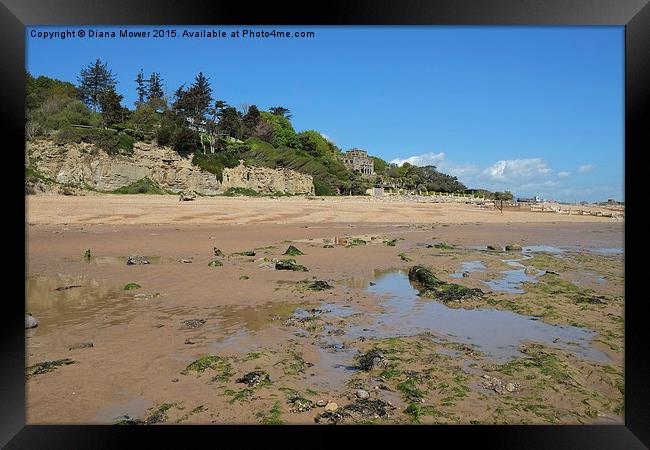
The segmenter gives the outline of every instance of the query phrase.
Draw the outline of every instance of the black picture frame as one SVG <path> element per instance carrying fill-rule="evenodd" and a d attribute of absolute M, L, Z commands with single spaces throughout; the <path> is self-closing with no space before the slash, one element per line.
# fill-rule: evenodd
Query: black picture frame
<path fill-rule="evenodd" d="M 105 1 L 97 0 L 0 0 L 0 38 L 3 62 L 0 66 L 2 97 L 3 158 L 12 157 L 4 173 L 11 174 L 10 181 L 3 175 L 8 193 L 3 201 L 16 209 L 5 223 L 5 242 L 12 244 L 12 262 L 25 258 L 25 249 L 20 239 L 26 232 L 24 194 L 21 180 L 24 143 L 25 26 L 64 24 L 114 25 L 155 24 L 206 24 L 421 25 L 625 25 L 625 197 L 626 202 L 625 237 L 625 300 L 625 425 L 559 426 L 460 426 L 309 427 L 201 426 L 126 427 L 104 426 L 47 426 L 25 425 L 25 338 L 23 325 L 24 303 L 19 301 L 20 289 L 12 295 L 4 295 L 1 332 L 0 445 L 10 448 L 113 448 L 133 445 L 138 438 L 145 438 L 145 447 L 180 448 L 226 445 L 226 437 L 235 439 L 235 446 L 257 436 L 279 439 L 287 445 L 347 445 L 349 433 L 362 434 L 366 446 L 386 440 L 394 432 L 405 442 L 437 444 L 447 439 L 455 446 L 473 442 L 481 446 L 528 449 L 546 448 L 633 449 L 650 447 L 650 417 L 648 327 L 642 309 L 647 299 L 634 293 L 642 292 L 634 262 L 641 260 L 643 234 L 635 235 L 634 226 L 641 221 L 643 165 L 635 162 L 650 146 L 648 129 L 650 77 L 650 7 L 647 0 L 449 0 L 433 2 L 417 1 L 331 1 L 315 4 L 280 5 L 276 2 L 259 3 L 188 0 L 181 2 L 142 0 Z"/>

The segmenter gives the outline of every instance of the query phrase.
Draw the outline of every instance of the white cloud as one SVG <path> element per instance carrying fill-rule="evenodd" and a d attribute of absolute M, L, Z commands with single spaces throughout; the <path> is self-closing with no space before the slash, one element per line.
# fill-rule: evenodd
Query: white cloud
<path fill-rule="evenodd" d="M 511 182 L 519 180 L 523 180 L 533 178 L 538 178 L 547 174 L 551 171 L 546 164 L 541 158 L 533 158 L 531 159 L 501 160 L 484 170 L 482 174 L 488 179 L 499 182 Z"/>
<path fill-rule="evenodd" d="M 394 163 L 401 166 L 404 162 L 408 162 L 410 164 L 418 166 L 437 165 L 444 160 L 445 156 L 445 152 L 438 153 L 430 152 L 421 155 L 411 156 L 405 159 L 396 158 L 390 161 L 390 163 Z"/>
<path fill-rule="evenodd" d="M 571 172 L 565 171 L 554 173 L 545 161 L 541 158 L 499 160 L 486 167 L 481 167 L 472 163 L 460 164 L 447 160 L 444 152 L 436 153 L 430 152 L 405 158 L 395 158 L 389 162 L 400 165 L 406 162 L 417 166 L 435 165 L 440 172 L 454 176 L 469 188 L 483 188 L 494 191 L 509 190 L 517 196 L 527 196 L 538 195 L 545 198 L 558 198 L 572 201 L 576 199 L 598 200 L 606 198 L 622 197 L 622 193 L 618 194 L 616 189 L 601 186 L 595 187 L 580 187 L 568 185 L 572 180 Z M 585 173 L 594 169 L 594 165 L 588 164 L 580 167 L 578 172 Z"/>

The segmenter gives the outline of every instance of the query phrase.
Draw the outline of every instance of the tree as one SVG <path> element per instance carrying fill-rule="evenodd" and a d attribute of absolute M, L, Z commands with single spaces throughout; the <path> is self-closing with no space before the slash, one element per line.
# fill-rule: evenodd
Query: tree
<path fill-rule="evenodd" d="M 248 109 L 247 113 L 243 116 L 242 120 L 243 136 L 246 137 L 252 136 L 257 126 L 261 120 L 261 114 L 259 110 L 255 105 L 251 105 Z"/>
<path fill-rule="evenodd" d="M 93 111 L 97 112 L 100 102 L 100 96 L 106 91 L 110 89 L 114 89 L 116 85 L 116 80 L 115 76 L 108 68 L 106 63 L 102 63 L 98 58 L 94 63 L 89 64 L 86 68 L 82 69 L 78 77 L 79 91 L 82 98 L 85 103 L 93 108 Z"/>
<path fill-rule="evenodd" d="M 150 77 L 148 81 L 147 96 L 147 100 L 150 102 L 157 100 L 164 100 L 164 92 L 162 83 L 162 79 L 159 73 L 153 72 Z"/>
<path fill-rule="evenodd" d="M 137 85 L 136 90 L 138 97 L 137 104 L 143 104 L 147 98 L 147 87 L 145 83 L 144 75 L 142 69 L 141 69 L 137 76 L 135 81 Z"/>
<path fill-rule="evenodd" d="M 212 89 L 207 78 L 200 72 L 196 77 L 194 83 L 186 90 L 183 85 L 178 88 L 175 93 L 175 101 L 172 107 L 174 112 L 192 120 L 197 126 L 206 120 L 206 114 L 210 113 L 210 108 Z"/>
<path fill-rule="evenodd" d="M 274 115 L 285 117 L 285 118 L 290 119 L 292 116 L 289 109 L 279 106 L 277 107 L 273 107 L 269 108 L 269 111 Z"/>
<path fill-rule="evenodd" d="M 99 99 L 104 126 L 109 126 L 121 122 L 124 117 L 124 109 L 121 105 L 122 96 L 116 93 L 113 88 L 103 91 Z"/>
<path fill-rule="evenodd" d="M 221 110 L 218 125 L 218 130 L 222 133 L 230 136 L 236 138 L 242 137 L 242 119 L 240 113 L 233 107 L 229 106 Z"/>

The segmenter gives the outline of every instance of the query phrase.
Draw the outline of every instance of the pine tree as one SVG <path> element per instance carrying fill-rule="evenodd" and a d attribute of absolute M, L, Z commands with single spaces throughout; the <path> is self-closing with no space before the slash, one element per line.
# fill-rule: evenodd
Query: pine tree
<path fill-rule="evenodd" d="M 122 109 L 121 102 L 124 96 L 118 95 L 112 87 L 104 91 L 103 91 L 99 98 L 99 103 L 101 108 L 102 120 L 105 126 L 109 126 L 122 121 L 123 107 Z"/>
<path fill-rule="evenodd" d="M 164 103 L 164 97 L 163 82 L 161 77 L 159 73 L 153 72 L 148 82 L 147 100 L 152 106 L 157 107 L 162 103 Z"/>
<path fill-rule="evenodd" d="M 144 103 L 147 97 L 147 87 L 145 83 L 144 75 L 142 69 L 141 69 L 137 76 L 136 80 L 135 80 L 137 85 L 136 89 L 138 96 L 137 103 L 141 104 Z"/>
<path fill-rule="evenodd" d="M 114 74 L 108 69 L 106 64 L 97 59 L 95 63 L 89 64 L 86 68 L 82 69 L 78 77 L 79 89 L 80 94 L 83 100 L 87 105 L 92 107 L 96 113 L 100 103 L 100 96 L 106 91 L 110 89 L 114 89 L 116 85 L 116 79 Z"/>

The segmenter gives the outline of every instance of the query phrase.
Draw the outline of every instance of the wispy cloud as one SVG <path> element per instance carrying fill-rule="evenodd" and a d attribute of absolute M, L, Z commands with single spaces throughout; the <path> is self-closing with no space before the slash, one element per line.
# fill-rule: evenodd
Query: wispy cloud
<path fill-rule="evenodd" d="M 395 158 L 389 162 L 401 165 L 405 162 L 417 166 L 436 165 L 445 159 L 445 152 L 438 153 L 431 152 L 420 155 L 411 156 L 405 159 Z"/>
<path fill-rule="evenodd" d="M 598 199 L 604 196 L 608 198 L 622 196 L 618 189 L 611 186 L 588 187 L 571 185 L 575 177 L 571 178 L 571 172 L 567 171 L 554 172 L 543 158 L 535 158 L 500 160 L 487 166 L 481 167 L 475 164 L 460 164 L 447 160 L 445 152 L 429 152 L 404 158 L 395 158 L 389 162 L 400 165 L 405 162 L 418 166 L 429 165 L 435 165 L 439 171 L 456 177 L 469 188 L 485 188 L 493 191 L 508 190 L 519 196 L 539 195 L 546 198 L 554 198 L 565 199 L 573 201 L 574 197 Z M 581 173 L 586 173 L 594 170 L 594 165 L 586 164 L 577 169 Z"/>

